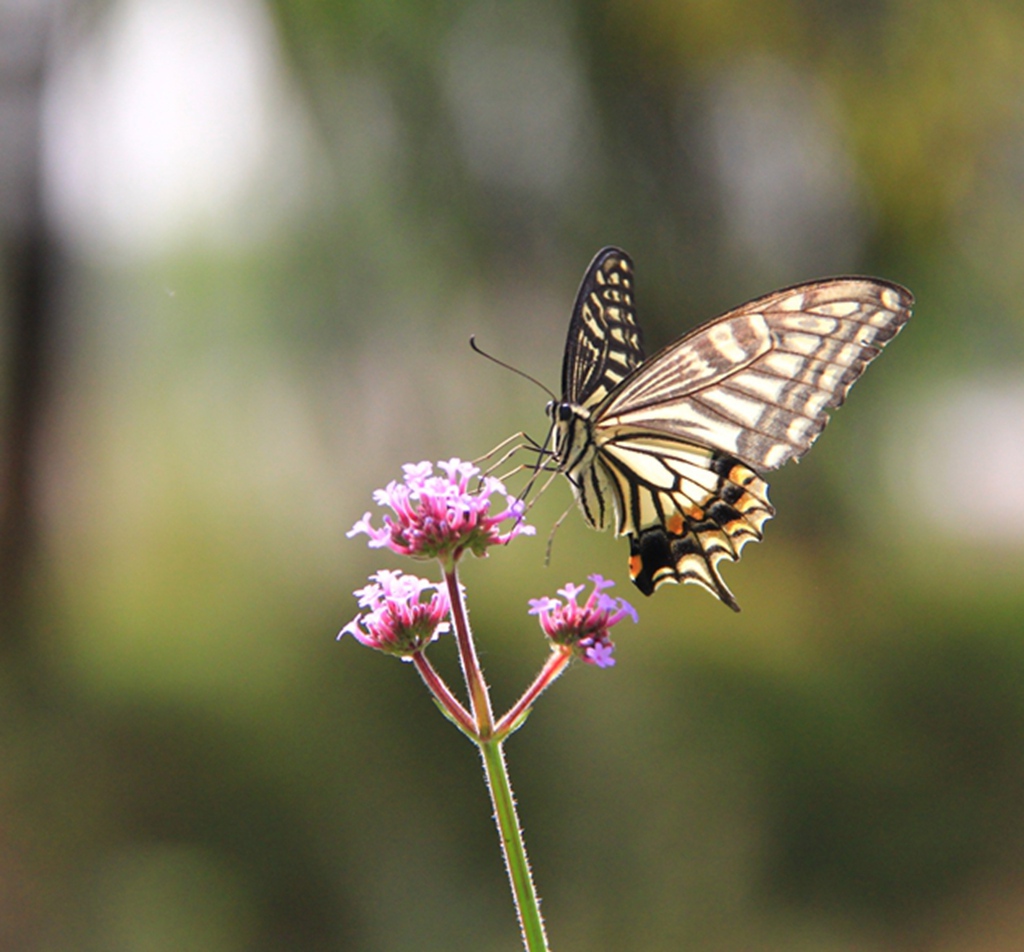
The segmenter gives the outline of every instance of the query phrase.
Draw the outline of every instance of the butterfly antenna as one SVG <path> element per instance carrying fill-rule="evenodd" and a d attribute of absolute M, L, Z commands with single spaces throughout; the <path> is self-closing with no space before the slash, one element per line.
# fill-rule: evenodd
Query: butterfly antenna
<path fill-rule="evenodd" d="M 551 397 L 551 399 L 557 401 L 558 397 L 546 386 L 534 377 L 519 369 L 497 358 L 483 350 L 475 341 L 475 336 L 471 335 L 469 339 L 470 346 L 475 352 L 496 364 L 516 374 L 533 383 Z"/>

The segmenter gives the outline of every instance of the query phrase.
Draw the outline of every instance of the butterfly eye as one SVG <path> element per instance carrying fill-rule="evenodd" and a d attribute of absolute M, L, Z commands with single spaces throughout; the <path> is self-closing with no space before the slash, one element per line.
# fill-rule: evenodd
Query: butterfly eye
<path fill-rule="evenodd" d="M 558 418 L 561 422 L 568 422 L 576 415 L 573 408 L 569 403 L 564 402 L 559 404 L 557 408 Z"/>

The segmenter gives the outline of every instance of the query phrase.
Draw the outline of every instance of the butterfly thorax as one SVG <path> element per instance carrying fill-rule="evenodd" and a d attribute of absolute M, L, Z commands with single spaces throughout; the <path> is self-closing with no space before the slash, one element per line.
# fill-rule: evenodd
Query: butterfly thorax
<path fill-rule="evenodd" d="M 585 519 L 594 528 L 603 529 L 608 525 L 611 514 L 607 502 L 612 498 L 608 492 L 607 480 L 598 464 L 598 447 L 594 437 L 591 412 L 585 407 L 564 400 L 549 402 L 547 410 L 553 421 L 553 460 L 558 470 L 567 476 Z"/>

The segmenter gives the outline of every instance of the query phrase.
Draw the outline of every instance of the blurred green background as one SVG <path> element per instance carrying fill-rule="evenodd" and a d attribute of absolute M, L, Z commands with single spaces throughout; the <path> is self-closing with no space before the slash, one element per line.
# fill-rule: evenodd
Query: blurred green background
<path fill-rule="evenodd" d="M 600 571 L 640 607 L 641 624 L 619 628 L 615 669 L 572 668 L 507 748 L 553 949 L 565 952 L 635 949 L 992 952 L 1024 948 L 1024 13 L 1020 0 L 536 0 L 524 3 L 324 0 L 24 0 L 0 5 L 0 453 L 0 949 L 120 951 L 516 950 L 519 940 L 475 751 L 437 713 L 411 668 L 333 637 L 357 609 L 351 594 L 375 568 L 403 566 L 344 534 L 404 461 L 477 456 L 517 429 L 544 436 L 543 394 L 470 353 L 467 337 L 556 387 L 571 304 L 586 263 L 602 244 L 622 245 L 636 260 L 640 315 L 652 348 L 759 292 L 832 273 L 866 272 L 904 283 L 917 294 L 916 318 L 862 381 L 809 458 L 771 479 L 778 518 L 725 576 L 745 610 L 737 616 L 693 586 L 633 597 L 624 544 L 567 519 L 543 568 L 546 534 L 571 497 L 562 480 L 531 513 L 539 535 L 464 567 L 469 603 L 498 706 L 510 704 L 542 663 L 546 649 L 526 601 Z M 451 645 L 440 645 L 436 662 L 454 673 Z"/>

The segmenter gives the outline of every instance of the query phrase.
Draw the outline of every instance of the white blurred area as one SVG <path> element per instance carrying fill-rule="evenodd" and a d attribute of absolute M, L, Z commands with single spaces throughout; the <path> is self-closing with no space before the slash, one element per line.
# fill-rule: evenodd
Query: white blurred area
<path fill-rule="evenodd" d="M 1024 542 L 1024 382 L 1017 376 L 945 382 L 941 392 L 928 392 L 916 404 L 895 413 L 886 456 L 891 497 L 903 511 L 909 510 L 935 533 L 954 541 L 982 547 L 989 545 L 1018 545 Z"/>
<path fill-rule="evenodd" d="M 303 193 L 308 169 L 308 130 L 297 97 L 289 94 L 268 13 L 257 0 L 121 0 L 78 20 L 74 6 L 65 8 L 65 24 L 59 35 L 48 89 L 44 141 L 48 199 L 52 216 L 75 251 L 91 256 L 151 256 L 198 238 L 204 243 L 237 243 L 262 236 Z"/>
<path fill-rule="evenodd" d="M 726 249 L 735 259 L 734 267 L 744 269 L 759 279 L 775 283 L 855 270 L 863 248 L 865 197 L 858 186 L 856 169 L 840 131 L 836 105 L 821 84 L 776 59 L 763 57 L 724 67 L 707 89 L 706 116 L 701 145 L 717 188 Z"/>
<path fill-rule="evenodd" d="M 522 199 L 532 197 L 544 201 L 592 200 L 583 187 L 589 156 L 596 151 L 588 133 L 594 126 L 582 64 L 572 42 L 572 30 L 559 6 L 530 3 L 511 5 L 484 3 L 469 7 L 452 32 L 447 45 L 443 85 L 454 119 L 457 143 L 472 174 L 485 184 L 509 189 Z"/>

